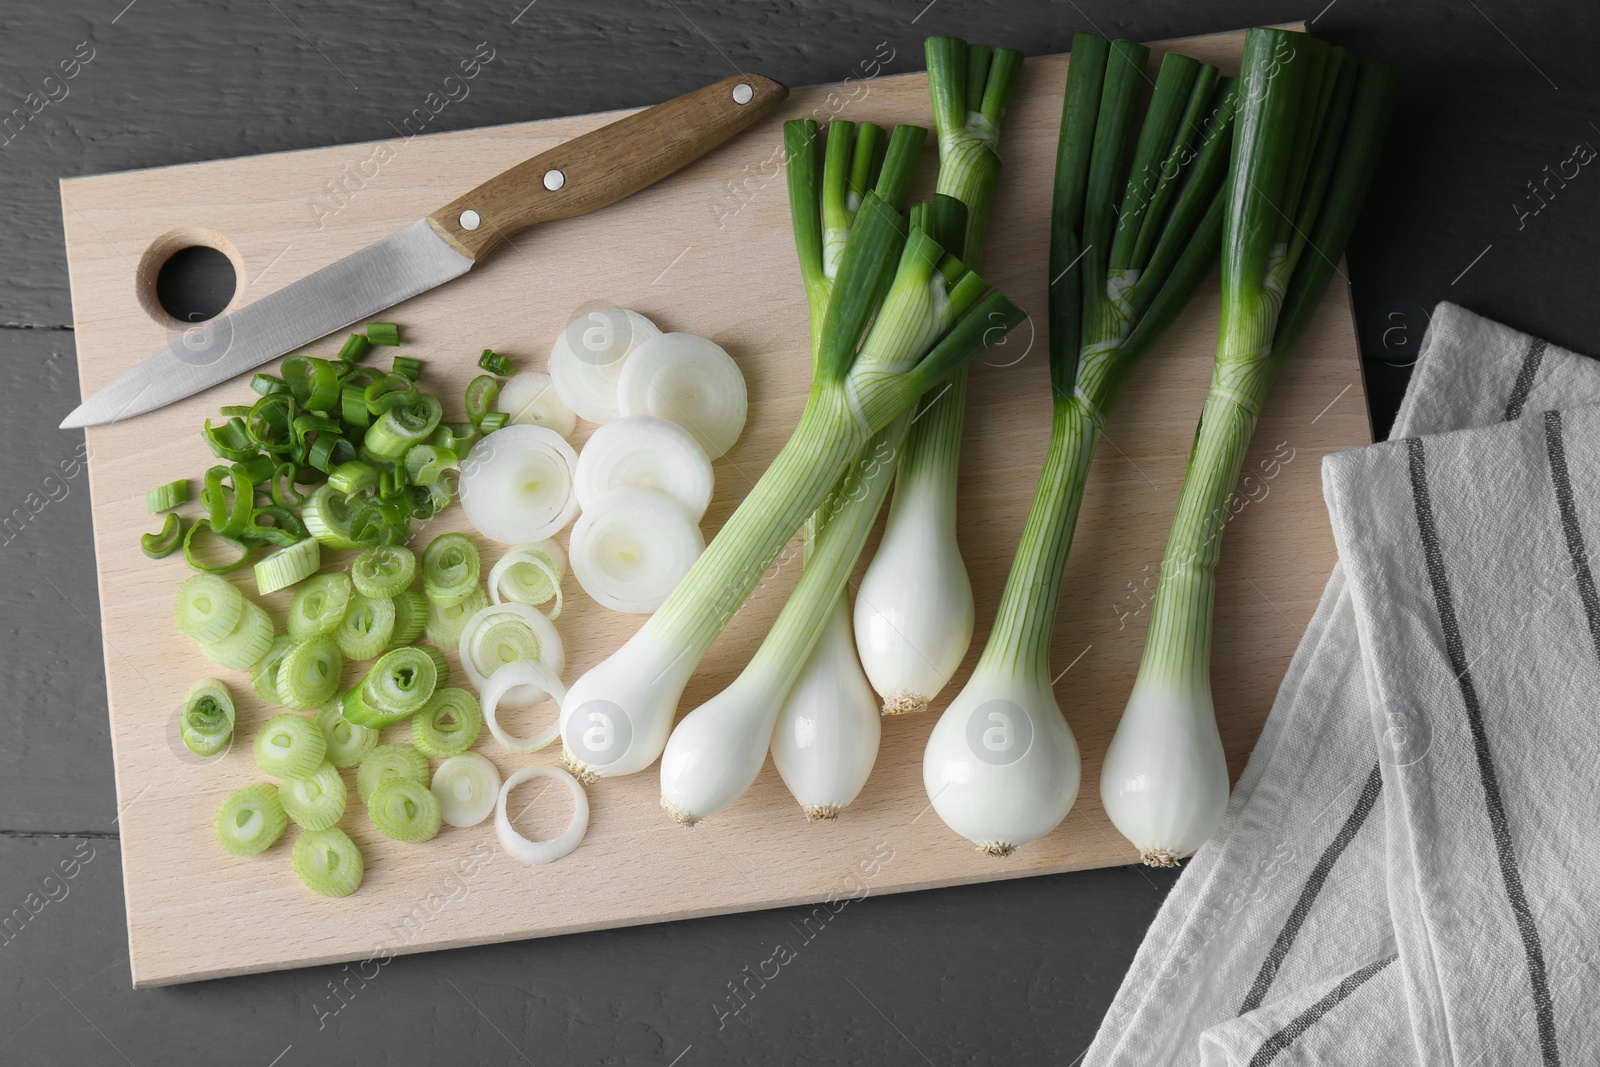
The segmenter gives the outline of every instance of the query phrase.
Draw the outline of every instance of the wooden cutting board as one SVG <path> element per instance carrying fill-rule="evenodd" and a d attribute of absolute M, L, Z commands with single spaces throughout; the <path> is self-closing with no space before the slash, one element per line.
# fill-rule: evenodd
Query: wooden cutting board
<path fill-rule="evenodd" d="M 89 430 L 90 470 L 133 977 L 136 987 L 333 961 L 386 960 L 392 954 L 1127 863 L 1135 853 L 1106 820 L 1098 798 L 1099 767 L 1136 669 L 1155 576 L 1212 362 L 1219 308 L 1212 282 L 1128 383 L 1096 457 L 1064 588 L 1054 650 L 1058 694 L 1084 751 L 1083 793 L 1057 831 L 1002 860 L 979 854 L 927 809 L 919 758 L 937 713 L 964 679 L 988 630 L 1045 449 L 1050 415 L 1043 318 L 1050 182 L 1067 56 L 1028 59 L 1003 134 L 1005 170 L 993 216 L 987 276 L 1033 316 L 973 371 L 962 472 L 961 540 L 977 596 L 979 643 L 933 713 L 885 721 L 879 764 L 863 794 L 836 823 L 808 825 L 770 765 L 738 805 L 688 830 L 659 812 L 657 769 L 590 787 L 591 829 L 580 849 L 551 867 L 527 867 L 501 852 L 488 822 L 414 847 L 380 837 L 354 799 L 342 823 L 366 854 L 366 884 L 347 900 L 318 899 L 299 885 L 288 864 L 293 833 L 259 858 L 229 858 L 211 840 L 212 811 L 231 789 L 260 778 L 246 744 L 202 765 L 175 740 L 175 708 L 194 678 L 219 672 L 233 684 L 245 741 L 269 714 L 242 676 L 211 668 L 170 623 L 174 588 L 188 573 L 180 558 L 146 561 L 137 538 L 157 525 L 145 511 L 145 491 L 176 477 L 197 478 L 212 461 L 196 431 L 217 406 L 250 400 L 244 378 L 128 423 Z M 527 369 L 543 368 L 548 342 L 577 313 L 612 303 L 639 309 L 662 326 L 716 338 L 744 367 L 752 405 L 746 435 L 716 468 L 718 491 L 703 528 L 714 534 L 787 437 L 808 388 L 806 308 L 791 242 L 780 121 L 801 116 L 931 124 L 924 74 L 880 75 L 795 91 L 780 112 L 674 177 L 600 213 L 528 231 L 469 276 L 390 311 L 440 394 L 459 397 L 481 348 L 492 347 Z M 61 183 L 81 374 L 85 396 L 177 336 L 153 297 L 155 270 L 173 250 L 198 242 L 224 251 L 241 279 L 233 306 L 254 300 L 401 227 L 511 164 L 619 116 L 613 113 L 71 180 Z M 1214 671 L 1222 734 L 1235 775 L 1247 756 L 1336 555 L 1318 488 L 1321 456 L 1371 441 L 1345 281 L 1337 278 L 1261 420 L 1220 574 Z M 715 646 L 684 697 L 689 709 L 727 685 L 758 644 L 796 577 L 779 567 Z M 571 679 L 615 648 L 641 621 L 595 606 L 568 577 L 564 633 Z M 1236 71 L 1243 33 L 1168 42 L 1167 46 Z M 522 820 L 527 832 L 549 834 L 566 821 L 569 800 L 553 789 Z M 507 755 L 486 736 L 479 746 L 506 772 L 557 754 Z M 465 525 L 454 508 L 418 539 Z M 920 57 L 883 55 L 882 70 L 921 65 Z M 325 190 L 352 174 L 351 192 L 333 200 Z M 265 598 L 280 626 L 288 595 Z M 331 357 L 337 337 L 305 349 Z M 248 570 L 233 577 L 253 596 Z"/>

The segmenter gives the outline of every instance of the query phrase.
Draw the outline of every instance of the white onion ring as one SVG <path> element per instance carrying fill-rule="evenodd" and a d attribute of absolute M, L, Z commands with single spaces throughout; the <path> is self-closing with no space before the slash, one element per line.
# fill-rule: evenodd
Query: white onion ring
<path fill-rule="evenodd" d="M 485 623 L 497 616 L 512 616 L 525 623 L 539 647 L 538 662 L 558 677 L 565 668 L 564 646 L 559 633 L 548 618 L 531 606 L 515 602 L 486 605 L 473 614 L 462 629 L 457 648 L 462 667 L 471 684 L 482 694 L 491 676 L 507 663 L 479 664 L 473 653 L 474 638 Z M 533 706 L 548 690 L 537 684 L 531 693 L 519 687 L 502 694 L 500 700 L 506 707 L 516 709 Z"/>
<path fill-rule="evenodd" d="M 660 330 L 648 319 L 636 312 L 619 308 L 611 308 L 587 313 L 569 323 L 552 345 L 548 361 L 548 369 L 557 393 L 568 408 L 587 421 L 602 423 L 619 416 L 617 382 L 624 365 L 640 345 L 660 334 Z"/>
<path fill-rule="evenodd" d="M 673 421 L 646 415 L 631 415 L 614 420 L 598 428 L 584 445 L 575 473 L 574 487 L 581 509 L 587 509 L 599 496 L 612 489 L 630 486 L 661 490 L 678 501 L 697 523 L 709 505 L 715 480 L 711 463 L 696 437 Z"/>
<path fill-rule="evenodd" d="M 576 779 L 562 768 L 545 765 L 536 765 L 516 772 L 503 782 L 496 804 L 495 830 L 502 846 L 512 856 L 528 864 L 547 864 L 565 856 L 576 848 L 586 834 L 590 814 L 585 792 Z M 512 788 L 536 777 L 548 777 L 566 784 L 573 798 L 574 808 L 573 818 L 561 835 L 549 841 L 533 841 L 519 834 L 511 825 L 507 812 L 507 801 Z"/>
<path fill-rule="evenodd" d="M 713 341 L 687 333 L 668 333 L 645 342 L 625 361 L 617 380 L 618 411 L 622 416 L 651 415 L 671 420 L 690 432 L 713 461 L 725 453 L 741 435 L 747 416 L 748 398 L 744 376 L 731 356 Z"/>
<path fill-rule="evenodd" d="M 559 709 L 566 697 L 566 689 L 558 677 L 542 664 L 532 660 L 520 660 L 501 667 L 489 679 L 480 697 L 483 716 L 494 738 L 509 751 L 521 753 L 534 752 L 547 746 L 557 738 L 560 732 Z M 498 710 L 502 697 L 511 689 L 525 686 L 538 687 L 555 702 L 558 712 L 546 730 L 532 738 L 517 738 L 507 733 L 498 723 Z"/>
<path fill-rule="evenodd" d="M 553 622 L 562 611 L 563 599 L 561 583 L 567 567 L 567 555 L 556 540 L 546 540 L 536 544 L 515 546 L 507 551 L 490 571 L 487 581 L 490 602 L 497 604 L 508 601 L 538 605 L 532 602 L 502 594 L 500 587 L 502 580 L 512 568 L 520 564 L 532 566 L 543 574 L 551 583 L 555 605 L 545 616 Z"/>
<path fill-rule="evenodd" d="M 603 494 L 580 516 L 569 542 L 573 571 L 583 589 L 599 604 L 620 612 L 649 613 L 661 606 L 704 549 L 704 540 L 698 527 L 677 501 L 659 490 L 625 487 Z"/>
<path fill-rule="evenodd" d="M 479 825 L 494 809 L 501 783 L 500 771 L 488 758 L 474 750 L 444 759 L 432 776 L 430 790 L 439 802 L 444 822 L 454 827 L 469 827 Z M 462 784 L 476 785 L 480 783 L 488 785 L 487 794 L 461 797 L 458 786 Z"/>
<path fill-rule="evenodd" d="M 565 527 L 579 510 L 572 483 L 578 455 L 557 432 L 541 426 L 514 425 L 489 433 L 476 443 L 463 462 L 458 482 L 461 503 L 475 529 L 485 537 L 508 545 L 543 540 Z"/>
<path fill-rule="evenodd" d="M 562 400 L 555 390 L 550 375 L 540 372 L 523 372 L 507 378 L 503 383 L 497 399 L 497 408 L 508 415 L 508 424 L 542 426 L 552 430 L 564 438 L 570 437 L 576 425 L 576 415 Z"/>

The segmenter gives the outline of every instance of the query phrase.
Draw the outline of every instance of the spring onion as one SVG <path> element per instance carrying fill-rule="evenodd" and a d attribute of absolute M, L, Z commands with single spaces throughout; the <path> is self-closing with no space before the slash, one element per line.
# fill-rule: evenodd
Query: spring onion
<path fill-rule="evenodd" d="M 315 720 L 324 737 L 327 761 L 337 768 L 342 769 L 358 765 L 378 744 L 379 731 L 352 723 L 344 718 L 340 702 L 335 699 L 328 702 L 318 712 Z"/>
<path fill-rule="evenodd" d="M 214 678 L 203 678 L 195 683 L 187 692 L 180 710 L 180 733 L 185 746 L 197 755 L 204 757 L 216 755 L 227 747 L 232 738 L 235 720 L 235 710 L 231 694 L 224 683 Z"/>
<path fill-rule="evenodd" d="M 253 744 L 253 753 L 258 767 L 270 776 L 282 779 L 301 777 L 310 773 L 324 760 L 326 749 L 322 734 L 313 722 L 294 714 L 286 713 L 274 716 L 259 728 Z"/>
<path fill-rule="evenodd" d="M 711 460 L 721 457 L 738 439 L 746 422 L 748 401 L 745 380 L 736 362 L 723 348 L 711 340 L 686 333 L 664 333 L 645 342 L 626 360 L 617 379 L 619 416 L 654 416 L 680 425 L 691 434 Z"/>
<path fill-rule="evenodd" d="M 380 460 L 391 462 L 401 459 L 409 447 L 429 440 L 442 417 L 442 406 L 438 398 L 430 394 L 413 392 L 406 401 L 389 407 L 366 429 L 363 441 L 364 453 Z"/>
<path fill-rule="evenodd" d="M 347 792 L 345 784 L 336 767 L 326 760 L 305 777 L 283 779 L 278 788 L 280 801 L 289 818 L 306 830 L 321 830 L 333 826 L 342 816 L 346 808 Z"/>
<path fill-rule="evenodd" d="M 190 499 L 190 491 L 189 482 L 185 479 L 179 479 L 149 491 L 147 495 L 148 512 L 152 515 L 172 510 Z"/>
<path fill-rule="evenodd" d="M 979 300 L 987 285 L 956 262 L 942 263 L 942 249 L 921 228 L 910 228 L 895 206 L 872 189 L 861 200 L 832 288 L 816 356 L 811 394 L 793 436 L 662 607 L 619 650 L 576 682 L 561 707 L 565 760 L 583 775 L 632 773 L 650 764 L 663 749 L 683 686 L 713 640 L 790 537 L 824 501 L 855 456 L 922 395 L 1023 319 L 1022 312 L 997 292 Z M 597 717 L 610 723 L 608 744 L 598 751 L 582 741 Z M 786 127 L 815 139 L 815 123 Z M 797 235 L 821 230 L 796 222 Z M 953 319 L 965 312 L 946 333 L 940 319 Z M 956 279 L 946 287 L 945 269 Z"/>
<path fill-rule="evenodd" d="M 1148 52 L 1138 44 L 1077 34 L 1063 107 L 1052 213 L 1049 361 L 1053 399 L 1051 436 L 1035 493 L 988 641 L 970 679 L 941 716 L 924 751 L 923 780 L 932 805 L 943 821 L 986 853 L 1001 856 L 1049 832 L 1064 818 L 1077 798 L 1081 773 L 1078 746 L 1055 698 L 1049 661 L 1059 589 L 1092 456 L 1108 410 L 1133 365 L 1180 312 L 1217 256 L 1225 156 L 1232 129 L 1232 90 L 1213 70 L 1179 54 L 1166 56 L 1136 142 L 1130 147 Z M 1177 191 L 1160 217 L 1151 212 L 1146 167 L 1150 160 L 1175 179 Z M 1133 234 L 1149 235 L 1140 246 Z"/>
<path fill-rule="evenodd" d="M 403 777 L 392 777 L 376 787 L 366 801 L 368 813 L 374 827 L 386 836 L 402 842 L 421 843 L 436 836 L 442 823 L 442 808 L 425 782 Z"/>
<path fill-rule="evenodd" d="M 340 349 L 337 358 L 341 361 L 350 364 L 358 363 L 367 356 L 373 344 L 365 335 L 351 333 Z"/>
<path fill-rule="evenodd" d="M 296 644 L 279 662 L 274 678 L 276 692 L 281 703 L 293 710 L 304 711 L 319 707 L 333 696 L 338 687 L 343 661 L 338 644 L 331 636 L 323 635 Z"/>
<path fill-rule="evenodd" d="M 1114 825 L 1136 846 L 1147 865 L 1170 866 L 1199 847 L 1223 818 L 1229 791 L 1228 773 L 1214 715 L 1210 666 L 1216 572 L 1235 483 L 1270 387 L 1319 302 L 1348 239 L 1372 175 L 1393 104 L 1395 73 L 1385 64 L 1362 61 L 1304 34 L 1252 28 L 1246 37 L 1237 128 L 1223 225 L 1222 314 L 1215 366 L 1161 568 L 1140 669 L 1101 772 L 1101 799 Z"/>
<path fill-rule="evenodd" d="M 434 538 L 424 551 L 422 563 L 424 591 L 432 603 L 442 605 L 459 603 L 477 590 L 481 568 L 481 558 L 476 546 L 468 536 L 458 533 L 447 533 Z"/>
<path fill-rule="evenodd" d="M 562 403 L 579 417 L 594 423 L 603 423 L 619 416 L 617 380 L 629 357 L 644 342 L 660 334 L 660 330 L 643 315 L 622 308 L 611 308 L 588 313 L 569 323 L 557 337 L 550 350 L 548 365 L 552 383 Z"/>
<path fill-rule="evenodd" d="M 616 488 L 631 487 L 661 490 L 676 500 L 693 521 L 699 522 L 710 502 L 714 483 L 711 460 L 692 434 L 673 421 L 646 415 L 620 417 L 598 428 L 589 438 L 579 455 L 574 478 L 574 487 L 579 507 L 586 512 L 602 494 Z"/>
<path fill-rule="evenodd" d="M 370 548 L 362 552 L 351 565 L 350 577 L 357 591 L 368 598 L 391 598 L 410 586 L 416 573 L 416 558 L 410 550 L 401 545 L 389 545 Z"/>
<path fill-rule="evenodd" d="M 477 442 L 463 462 L 458 484 L 461 502 L 473 527 L 488 538 L 507 544 L 546 539 L 568 525 L 579 506 L 573 491 L 573 477 L 578 455 L 556 431 L 535 425 L 515 425 L 499 430 Z"/>
<path fill-rule="evenodd" d="M 610 490 L 591 501 L 574 526 L 570 540 L 572 571 L 587 594 L 603 606 L 619 612 L 650 613 L 662 605 L 705 550 L 705 541 L 692 515 L 673 497 L 657 489 L 625 487 Z"/>
<path fill-rule="evenodd" d="M 472 616 L 463 629 L 457 645 L 461 664 L 471 684 L 481 692 L 491 675 L 505 665 L 520 660 L 536 660 L 558 676 L 565 669 L 565 652 L 562 640 L 553 623 L 531 606 L 511 602 L 485 606 Z M 521 707 L 543 695 L 543 690 L 537 693 L 521 694 L 513 692 L 505 702 L 508 707 Z"/>
<path fill-rule="evenodd" d="M 525 659 L 509 663 L 496 670 L 487 681 L 480 692 L 483 719 L 493 737 L 507 750 L 520 753 L 537 751 L 547 746 L 560 735 L 561 721 L 559 710 L 567 692 L 558 675 L 539 660 Z M 529 707 L 545 697 L 555 702 L 557 712 L 546 727 L 530 737 L 513 736 L 499 721 L 500 707 L 505 698 L 512 693 L 518 694 L 517 707 Z"/>
<path fill-rule="evenodd" d="M 468 420 L 479 427 L 485 417 L 493 408 L 500 389 L 500 382 L 492 375 L 480 375 L 469 382 L 465 395 L 465 407 Z"/>
<path fill-rule="evenodd" d="M 345 832 L 334 826 L 325 830 L 304 830 L 293 846 L 291 862 L 297 876 L 305 886 L 320 895 L 335 898 L 351 895 L 360 885 L 364 876 L 364 861 L 358 848 Z"/>
<path fill-rule="evenodd" d="M 392 373 L 399 374 L 415 382 L 420 375 L 422 363 L 414 358 L 395 356 L 392 362 Z"/>
<path fill-rule="evenodd" d="M 427 757 L 444 758 L 459 755 L 471 747 L 480 734 L 483 720 L 479 703 L 470 691 L 457 687 L 444 687 L 437 690 L 428 704 L 411 719 L 412 744 Z"/>
<path fill-rule="evenodd" d="M 511 377 L 503 383 L 497 401 L 498 410 L 506 414 L 511 425 L 525 424 L 547 427 L 564 438 L 570 437 L 576 425 L 576 415 L 563 401 L 556 391 L 549 375 L 536 372 L 524 372 Z"/>
<path fill-rule="evenodd" d="M 430 605 L 424 593 L 417 590 L 403 589 L 392 598 L 395 614 L 390 647 L 401 647 L 412 644 L 423 632 L 429 618 Z"/>
<path fill-rule="evenodd" d="M 173 512 L 168 512 L 159 532 L 141 534 L 140 544 L 141 550 L 149 559 L 163 559 L 179 548 L 183 541 L 184 527 L 179 516 Z"/>
<path fill-rule="evenodd" d="M 250 667 L 252 688 L 263 701 L 272 704 L 281 703 L 276 684 L 276 671 L 282 660 L 298 643 L 291 634 L 276 635 L 266 654 Z"/>
<path fill-rule="evenodd" d="M 220 640 L 233 631 L 242 613 L 245 600 L 242 593 L 227 581 L 214 575 L 197 575 L 188 579 L 180 586 L 174 608 L 176 626 L 180 632 L 202 644 Z"/>
<path fill-rule="evenodd" d="M 485 593 L 480 589 L 474 588 L 463 601 L 447 605 L 430 604 L 425 630 L 428 640 L 441 647 L 453 647 L 458 643 L 462 632 L 470 618 L 488 603 Z"/>
<path fill-rule="evenodd" d="M 464 752 L 447 757 L 433 774 L 430 790 L 439 804 L 443 821 L 454 827 L 470 827 L 479 825 L 494 809 L 502 781 L 498 769 L 488 758 L 477 752 Z"/>
<path fill-rule="evenodd" d="M 586 795 L 580 783 L 570 774 L 558 767 L 535 765 L 518 771 L 504 781 L 495 803 L 495 822 L 497 838 L 508 854 L 527 864 L 546 864 L 566 856 L 580 844 L 588 829 L 589 809 Z M 567 786 L 572 798 L 574 809 L 572 818 L 563 833 L 548 841 L 533 841 L 518 833 L 513 826 L 507 811 L 509 794 L 521 784 L 538 777 L 551 778 Z"/>
<path fill-rule="evenodd" d="M 223 849 L 234 856 L 250 856 L 263 852 L 278 840 L 287 826 L 288 820 L 275 786 L 265 783 L 256 783 L 237 790 L 228 796 L 219 807 L 213 821 L 214 835 Z"/>
<path fill-rule="evenodd" d="M 375 728 L 393 725 L 425 706 L 437 688 L 439 674 L 432 651 L 413 646 L 387 651 L 374 665 L 353 692 L 355 699 L 346 699 L 342 705 L 343 715 L 351 722 Z"/>
<path fill-rule="evenodd" d="M 342 653 L 351 660 L 366 660 L 374 658 L 393 645 L 397 618 L 396 602 L 387 598 L 375 598 L 357 594 L 351 597 L 343 617 L 333 634 Z"/>
<path fill-rule="evenodd" d="M 567 564 L 567 556 L 558 543 L 549 539 L 535 544 L 515 546 L 507 551 L 490 571 L 487 580 L 488 593 L 492 603 L 512 602 L 537 606 L 554 599 L 554 606 L 545 616 L 553 622 L 560 614 L 563 602 L 561 583 Z"/>
<path fill-rule="evenodd" d="M 269 652 L 274 638 L 272 623 L 264 610 L 252 602 L 244 601 L 241 606 L 241 613 L 233 631 L 218 641 L 200 644 L 202 654 L 213 663 L 228 669 L 246 671 Z"/>
<path fill-rule="evenodd" d="M 200 518 L 191 523 L 183 538 L 183 553 L 186 561 L 193 569 L 208 574 L 226 573 L 239 568 L 247 562 L 251 547 L 240 540 L 217 532 L 208 519 Z M 217 560 L 218 545 L 227 545 L 229 550 Z"/>
<path fill-rule="evenodd" d="M 400 344 L 400 330 L 397 324 L 373 322 L 365 325 L 365 336 L 373 345 L 394 346 Z"/>
<path fill-rule="evenodd" d="M 478 366 L 491 374 L 501 377 L 509 375 L 511 368 L 510 360 L 506 356 L 496 353 L 491 349 L 484 349 L 478 361 Z"/>
<path fill-rule="evenodd" d="M 287 632 L 297 641 L 337 631 L 351 600 L 351 584 L 349 578 L 340 572 L 314 576 L 304 581 L 296 591 L 289 608 L 287 620 Z"/>
<path fill-rule="evenodd" d="M 364 804 L 379 786 L 393 778 L 400 777 L 412 779 L 426 784 L 429 780 L 429 765 L 426 757 L 411 744 L 390 743 L 377 746 L 360 761 L 357 778 L 357 791 Z"/>
<path fill-rule="evenodd" d="M 321 566 L 320 545 L 315 539 L 307 537 L 274 552 L 255 564 L 254 570 L 258 591 L 264 595 L 292 586 L 316 573 Z"/>

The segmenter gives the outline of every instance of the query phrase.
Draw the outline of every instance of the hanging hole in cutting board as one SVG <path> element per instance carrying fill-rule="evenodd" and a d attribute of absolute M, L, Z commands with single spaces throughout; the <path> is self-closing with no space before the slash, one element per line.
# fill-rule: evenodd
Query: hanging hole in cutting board
<path fill-rule="evenodd" d="M 140 260 L 135 283 L 140 303 L 151 318 L 172 332 L 180 333 L 219 316 L 232 304 L 245 276 L 243 261 L 233 244 L 216 231 L 200 228 L 187 228 L 167 233 L 153 241 Z"/>

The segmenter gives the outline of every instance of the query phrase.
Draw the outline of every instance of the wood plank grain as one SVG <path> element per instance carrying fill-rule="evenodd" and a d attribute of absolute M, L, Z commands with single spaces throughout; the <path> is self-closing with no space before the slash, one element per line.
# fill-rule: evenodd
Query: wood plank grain
<path fill-rule="evenodd" d="M 1144 579 L 1158 564 L 1212 360 L 1218 311 L 1215 289 L 1203 292 L 1130 381 L 1097 454 L 1067 575 L 1054 649 L 1058 695 L 1084 751 L 1084 795 L 1058 831 L 1003 860 L 980 855 L 927 812 L 918 766 L 933 714 L 887 721 L 878 767 L 862 796 L 835 825 L 807 825 L 770 766 L 738 805 L 690 830 L 674 826 L 658 811 L 655 770 L 591 788 L 591 834 L 579 850 L 551 868 L 525 868 L 499 853 L 489 826 L 448 832 L 426 848 L 382 840 L 355 809 L 343 821 L 368 857 L 367 884 L 343 902 L 310 897 L 287 870 L 288 841 L 252 861 L 224 857 L 209 840 L 210 811 L 225 792 L 259 776 L 243 746 L 204 767 L 183 758 L 171 735 L 172 708 L 205 663 L 167 621 L 182 564 L 150 564 L 137 551 L 147 487 L 201 471 L 208 461 L 193 429 L 244 386 L 237 382 L 128 423 L 91 430 L 91 477 L 134 979 L 140 985 L 816 901 L 841 891 L 838 858 L 895 850 L 872 889 L 891 892 L 1129 862 L 1134 853 L 1105 820 L 1094 785 L 1144 638 Z M 928 123 L 925 76 L 917 74 L 796 90 L 773 117 L 684 171 L 599 214 L 529 230 L 463 279 L 393 311 L 443 394 L 460 393 L 479 349 L 493 346 L 526 367 L 542 366 L 547 341 L 579 311 L 613 302 L 637 308 L 664 326 L 715 337 L 745 368 L 752 406 L 747 434 L 717 467 L 719 488 L 704 527 L 714 533 L 776 451 L 797 417 L 807 388 L 806 314 L 790 239 L 781 161 L 781 119 L 806 115 Z M 227 252 L 245 281 L 235 303 L 255 299 L 402 226 L 509 165 L 615 117 L 604 114 L 367 145 L 358 145 L 69 181 L 68 242 L 83 389 L 89 393 L 182 329 L 156 315 L 145 281 L 161 252 L 198 238 Z M 1223 737 L 1234 773 L 1240 770 L 1334 557 L 1316 470 L 1322 454 L 1370 441 L 1345 285 L 1335 284 L 1280 382 L 1247 464 L 1291 454 L 1234 519 L 1219 582 L 1215 678 Z M 1050 409 L 1044 351 L 1045 219 L 1066 56 L 1028 60 L 1006 128 L 1006 168 L 993 219 L 987 276 L 1035 317 L 974 370 L 962 470 L 961 539 L 978 596 L 978 634 L 986 634 L 1043 455 Z M 793 567 L 777 566 L 714 647 L 684 697 L 689 709 L 728 683 L 753 651 L 794 581 Z M 617 646 L 639 623 L 597 607 L 574 588 L 561 622 L 573 678 Z M 332 216 L 310 210 L 329 176 L 381 153 L 380 175 Z M 1237 65 L 1241 34 L 1173 41 L 1170 46 L 1227 67 Z M 243 735 L 271 713 L 241 684 L 239 716 Z M 228 923 L 194 922 L 199 897 L 230 900 Z M 439 910 L 429 904 L 465 882 L 473 905 Z M 555 827 L 564 813 L 551 792 L 530 827 Z M 483 745 L 504 771 L 555 756 L 515 757 Z M 418 535 L 463 528 L 453 510 Z M 264 600 L 281 619 L 285 594 Z M 307 349 L 330 355 L 337 338 Z M 964 680 L 977 648 L 944 697 Z"/>

